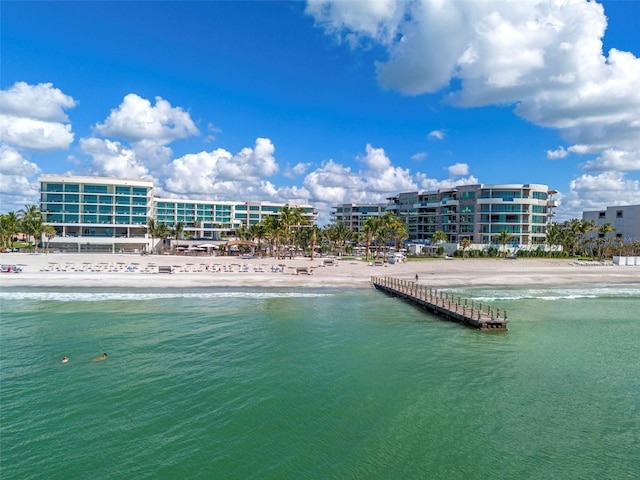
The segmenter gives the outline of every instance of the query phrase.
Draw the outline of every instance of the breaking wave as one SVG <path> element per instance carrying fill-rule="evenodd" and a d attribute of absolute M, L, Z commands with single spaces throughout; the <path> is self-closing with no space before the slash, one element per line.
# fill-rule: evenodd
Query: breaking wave
<path fill-rule="evenodd" d="M 0 300 L 25 300 L 71 302 L 83 301 L 87 302 L 108 301 L 116 300 L 123 301 L 133 301 L 167 299 L 177 298 L 184 299 L 218 299 L 222 298 L 229 299 L 237 298 L 260 299 L 289 298 L 312 298 L 334 296 L 330 293 L 282 292 L 259 292 L 251 291 L 207 292 L 138 292 L 134 293 L 120 292 L 66 292 L 42 291 L 38 292 L 18 291 L 11 292 L 3 291 L 0 295 Z"/>

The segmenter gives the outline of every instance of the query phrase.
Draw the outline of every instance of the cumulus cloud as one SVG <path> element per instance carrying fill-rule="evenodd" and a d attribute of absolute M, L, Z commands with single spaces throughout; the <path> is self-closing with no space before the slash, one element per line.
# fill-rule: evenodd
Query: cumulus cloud
<path fill-rule="evenodd" d="M 150 101 L 132 93 L 125 96 L 119 107 L 111 111 L 104 123 L 95 125 L 96 131 L 102 135 L 125 139 L 132 142 L 143 141 L 153 141 L 164 145 L 181 138 L 200 133 L 188 113 L 179 107 L 172 107 L 170 103 L 160 97 L 155 98 L 156 103 L 152 106 Z"/>
<path fill-rule="evenodd" d="M 586 162 L 584 169 L 586 171 L 625 171 L 640 170 L 640 151 L 634 152 L 629 152 L 613 149 L 607 149 L 597 159 Z"/>
<path fill-rule="evenodd" d="M 388 55 L 375 64 L 380 85 L 408 95 L 437 92 L 447 88 L 446 102 L 459 107 L 513 105 L 515 114 L 538 126 L 557 129 L 570 147 L 547 151 L 548 159 L 565 158 L 569 153 L 597 155 L 597 159 L 584 163 L 586 171 L 636 171 L 640 150 L 640 59 L 633 54 L 614 48 L 604 53 L 602 40 L 608 25 L 603 6 L 593 1 L 582 0 L 566 1 L 546 0 L 515 2 L 484 0 L 461 2 L 446 2 L 435 0 L 383 2 L 316 1 L 310 2 L 307 12 L 331 35 L 354 36 L 361 40 L 351 43 L 359 46 L 364 38 L 384 48 Z"/>
<path fill-rule="evenodd" d="M 34 119 L 24 118 L 1 114 L 0 117 L 0 138 L 8 144 L 24 149 L 40 151 L 46 151 L 62 149 L 67 149 L 74 139 L 74 135 L 71 130 L 71 125 L 54 122 L 50 122 Z"/>
<path fill-rule="evenodd" d="M 53 87 L 53 83 L 43 83 L 36 85 L 30 85 L 25 82 L 16 82 L 13 86 L 6 90 L 0 91 L 0 110 L 3 114 L 52 122 L 68 122 L 68 117 L 63 110 L 75 107 L 77 103 L 72 97 L 65 94 L 60 90 Z"/>
<path fill-rule="evenodd" d="M 35 176 L 41 173 L 40 168 L 34 163 L 27 160 L 15 149 L 7 145 L 0 145 L 0 204 L 4 212 L 21 210 L 25 205 L 34 203 L 34 198 L 38 199 L 39 191 L 39 183 L 35 180 L 30 180 Z"/>
<path fill-rule="evenodd" d="M 429 133 L 427 137 L 430 139 L 444 140 L 446 133 L 442 130 L 434 130 Z"/>
<path fill-rule="evenodd" d="M 416 161 L 421 161 L 427 158 L 427 156 L 428 156 L 426 152 L 418 152 L 414 154 L 410 157 L 410 159 Z"/>
<path fill-rule="evenodd" d="M 74 139 L 70 124 L 64 110 L 76 106 L 75 100 L 49 83 L 30 85 L 24 82 L 18 82 L 8 89 L 0 91 L 0 138 L 5 143 L 20 148 L 38 151 L 47 151 L 59 149 L 67 149 Z"/>
<path fill-rule="evenodd" d="M 597 210 L 607 206 L 640 204 L 640 181 L 626 178 L 624 173 L 611 171 L 601 173 L 596 175 L 584 174 L 572 181 L 567 195 L 563 196 L 562 203 L 562 209 L 565 218 L 557 219 L 561 221 L 570 218 L 582 218 L 582 211 Z"/>
<path fill-rule="evenodd" d="M 308 170 L 311 165 L 311 163 L 300 162 L 293 166 L 294 167 L 287 166 L 283 174 L 287 178 L 293 179 L 302 175 Z"/>
<path fill-rule="evenodd" d="M 561 159 L 567 157 L 569 154 L 569 152 L 561 146 L 558 149 L 554 150 L 547 150 L 546 153 L 548 159 Z"/>
<path fill-rule="evenodd" d="M 170 193 L 177 194 L 193 193 L 197 195 L 211 195 L 217 198 L 222 198 L 231 192 L 236 199 L 240 194 L 251 193 L 254 184 L 262 185 L 259 191 L 269 191 L 271 184 L 265 183 L 264 178 L 271 176 L 278 171 L 278 166 L 274 155 L 275 147 L 269 138 L 257 138 L 253 148 L 245 147 L 236 156 L 221 148 L 208 152 L 202 152 L 195 154 L 188 154 L 170 162 L 166 170 L 166 178 L 164 182 L 164 190 Z"/>
<path fill-rule="evenodd" d="M 80 147 L 83 152 L 92 157 L 92 162 L 90 170 L 92 174 L 100 176 L 132 178 L 139 178 L 147 175 L 149 171 L 140 160 L 137 156 L 134 151 L 122 145 L 120 142 L 95 138 L 84 138 L 80 140 Z"/>
<path fill-rule="evenodd" d="M 468 175 L 469 171 L 469 167 L 468 164 L 464 163 L 456 163 L 456 164 L 449 166 L 448 169 L 449 176 L 450 178 Z"/>

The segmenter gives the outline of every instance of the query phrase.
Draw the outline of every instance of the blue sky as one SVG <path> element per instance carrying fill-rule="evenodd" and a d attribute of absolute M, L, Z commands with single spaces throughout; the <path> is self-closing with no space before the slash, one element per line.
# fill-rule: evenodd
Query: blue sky
<path fill-rule="evenodd" d="M 158 194 L 169 197 L 309 203 L 317 207 L 325 223 L 333 205 L 351 202 L 381 202 L 399 191 L 426 190 L 471 183 L 544 183 L 559 192 L 558 220 L 581 216 L 581 212 L 609 205 L 640 204 L 640 8 L 640 2 L 536 1 L 378 1 L 323 2 L 3 2 L 1 8 L 0 143 L 0 211 L 5 212 L 38 202 L 38 176 L 44 172 L 154 178 Z"/>

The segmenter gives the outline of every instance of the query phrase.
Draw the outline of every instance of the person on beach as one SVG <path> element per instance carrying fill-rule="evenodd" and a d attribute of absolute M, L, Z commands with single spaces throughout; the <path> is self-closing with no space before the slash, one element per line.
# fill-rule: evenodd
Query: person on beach
<path fill-rule="evenodd" d="M 107 359 L 107 353 L 103 353 L 103 355 L 99 357 L 93 359 L 94 363 L 95 362 L 103 361 Z"/>
<path fill-rule="evenodd" d="M 66 356 L 63 356 L 61 362 L 62 363 L 67 363 L 69 360 L 70 359 Z"/>

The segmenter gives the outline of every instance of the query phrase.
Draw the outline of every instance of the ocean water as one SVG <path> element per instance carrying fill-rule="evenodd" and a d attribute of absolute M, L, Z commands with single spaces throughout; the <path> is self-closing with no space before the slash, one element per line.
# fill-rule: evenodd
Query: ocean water
<path fill-rule="evenodd" d="M 573 286 L 542 288 L 462 289 L 455 292 L 508 310 L 510 322 L 507 333 L 484 333 L 430 316 L 403 301 L 369 289 L 166 289 L 162 290 L 6 289 L 0 292 L 0 469 L 1 479 L 471 479 L 640 479 L 640 284 Z M 108 361 L 91 362 L 105 351 Z M 59 362 L 64 354 L 71 359 L 66 365 Z"/>

